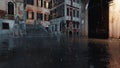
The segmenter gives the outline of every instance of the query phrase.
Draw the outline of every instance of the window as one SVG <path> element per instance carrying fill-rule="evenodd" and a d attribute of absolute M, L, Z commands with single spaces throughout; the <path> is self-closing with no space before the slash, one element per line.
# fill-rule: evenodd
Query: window
<path fill-rule="evenodd" d="M 64 21 L 63 19 L 60 23 L 60 31 L 63 31 L 64 25 Z"/>
<path fill-rule="evenodd" d="M 79 28 L 79 22 L 77 22 L 77 28 Z"/>
<path fill-rule="evenodd" d="M 75 29 L 75 22 L 73 22 L 73 26 Z"/>
<path fill-rule="evenodd" d="M 55 11 L 54 9 L 52 15 L 53 19 L 56 18 L 56 10 L 57 12 L 56 8 Z"/>
<path fill-rule="evenodd" d="M 37 20 L 40 20 L 40 13 L 37 13 Z"/>
<path fill-rule="evenodd" d="M 43 14 L 37 13 L 37 19 L 38 19 L 42 20 L 43 18 Z"/>
<path fill-rule="evenodd" d="M 69 22 L 67 22 L 67 27 L 69 27 Z"/>
<path fill-rule="evenodd" d="M 44 6 L 46 9 L 46 1 L 44 1 Z"/>
<path fill-rule="evenodd" d="M 55 24 L 55 31 L 57 31 L 57 24 Z"/>
<path fill-rule="evenodd" d="M 43 0 L 41 0 L 41 7 L 43 7 Z"/>
<path fill-rule="evenodd" d="M 79 0 L 73 0 L 73 2 L 79 3 L 81 1 Z"/>
<path fill-rule="evenodd" d="M 51 0 L 48 4 L 48 6 L 51 10 L 52 6 L 52 2 Z"/>
<path fill-rule="evenodd" d="M 54 27 L 52 25 L 52 31 L 54 31 Z"/>
<path fill-rule="evenodd" d="M 27 12 L 27 19 L 34 19 L 34 12 Z"/>
<path fill-rule="evenodd" d="M 49 15 L 44 14 L 46 15 L 44 17 L 45 21 L 48 21 Z"/>
<path fill-rule="evenodd" d="M 32 19 L 32 14 L 33 13 L 29 12 L 28 19 Z"/>
<path fill-rule="evenodd" d="M 79 11 L 77 11 L 77 17 L 79 17 Z"/>
<path fill-rule="evenodd" d="M 40 19 L 43 20 L 43 14 L 40 14 Z"/>
<path fill-rule="evenodd" d="M 71 9 L 67 8 L 67 16 L 71 15 L 70 14 L 70 10 Z"/>
<path fill-rule="evenodd" d="M 14 4 L 12 2 L 8 2 L 8 14 L 10 15 L 14 15 Z"/>
<path fill-rule="evenodd" d="M 51 20 L 52 19 L 53 11 L 50 11 L 49 19 Z"/>
<path fill-rule="evenodd" d="M 60 22 L 60 31 L 62 31 L 62 22 Z"/>
<path fill-rule="evenodd" d="M 9 29 L 9 23 L 7 23 L 3 22 L 2 25 L 2 29 Z"/>
<path fill-rule="evenodd" d="M 73 17 L 75 17 L 75 10 L 73 10 Z"/>
<path fill-rule="evenodd" d="M 50 7 L 49 6 L 49 3 L 47 1 L 46 3 L 46 8 Z"/>
<path fill-rule="evenodd" d="M 46 15 L 46 19 L 48 22 L 49 19 L 49 15 Z"/>
<path fill-rule="evenodd" d="M 37 0 L 37 6 L 40 7 L 41 7 L 42 2 L 40 1 L 42 0 Z"/>
<path fill-rule="evenodd" d="M 64 16 L 64 5 L 62 5 L 56 8 L 56 18 L 59 18 Z"/>
<path fill-rule="evenodd" d="M 75 0 L 72 1 L 75 2 Z"/>

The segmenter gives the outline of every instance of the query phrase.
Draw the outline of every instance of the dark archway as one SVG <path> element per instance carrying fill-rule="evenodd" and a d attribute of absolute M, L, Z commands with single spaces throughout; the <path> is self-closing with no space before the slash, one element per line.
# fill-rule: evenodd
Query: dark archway
<path fill-rule="evenodd" d="M 10 15 L 14 15 L 14 4 L 12 2 L 8 2 L 8 14 Z"/>
<path fill-rule="evenodd" d="M 88 8 L 88 34 L 89 38 L 109 38 L 109 1 L 111 0 L 90 0 Z"/>

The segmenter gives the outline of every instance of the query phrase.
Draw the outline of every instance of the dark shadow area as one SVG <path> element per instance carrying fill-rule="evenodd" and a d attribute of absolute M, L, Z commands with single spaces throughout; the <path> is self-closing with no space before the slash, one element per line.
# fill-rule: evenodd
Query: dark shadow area
<path fill-rule="evenodd" d="M 88 62 L 89 60 L 89 68 L 108 68 L 110 57 L 109 53 L 108 52 L 108 44 L 107 43 L 105 44 L 101 43 L 100 45 L 100 43 L 90 42 L 88 44 L 88 49 L 89 55 L 88 53 L 89 58 Z"/>
<path fill-rule="evenodd" d="M 105 39 L 109 38 L 109 1 L 111 0 L 90 0 L 88 10 L 88 32 L 89 38 L 101 38 Z"/>
<path fill-rule="evenodd" d="M 10 48 L 10 46 L 9 39 L 2 39 L 4 40 L 0 40 L 0 63 L 3 62 L 11 60 L 15 57 L 15 49 L 14 48 Z"/>
<path fill-rule="evenodd" d="M 69 31 L 69 37 L 72 37 L 72 31 Z"/>
<path fill-rule="evenodd" d="M 9 56 L 9 54 L 12 58 L 4 60 L 4 62 L 6 62 L 7 63 L 3 65 L 3 67 L 0 66 L 0 68 L 108 68 L 107 66 L 112 64 L 109 63 L 113 62 L 109 60 L 111 60 L 111 55 L 116 52 L 120 53 L 119 52 L 119 50 L 117 51 L 111 50 L 110 52 L 110 47 L 109 43 L 105 40 L 87 39 L 76 37 L 60 36 L 60 37 L 30 37 L 18 38 L 14 38 L 14 43 L 15 47 L 9 52 L 3 52 L 3 54 L 4 58 L 6 55 Z M 8 40 L 5 40 L 0 44 L 4 45 L 5 49 L 8 51 L 9 45 Z M 57 41 L 58 38 L 61 40 L 59 41 Z M 117 49 L 114 47 L 113 45 L 113 49 Z M 111 44 L 111 48 L 112 50 L 112 46 Z M 111 52 L 112 54 L 109 53 Z M 0 64 L 2 63 L 1 61 Z"/>

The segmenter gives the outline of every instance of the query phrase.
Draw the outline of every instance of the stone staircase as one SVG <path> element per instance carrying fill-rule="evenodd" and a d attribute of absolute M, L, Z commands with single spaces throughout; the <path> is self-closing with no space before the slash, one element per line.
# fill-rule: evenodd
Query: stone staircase
<path fill-rule="evenodd" d="M 39 25 L 27 24 L 26 26 L 26 30 L 27 36 L 34 36 L 38 37 L 38 36 L 42 37 L 46 36 L 50 36 L 50 31 L 48 31 L 45 29 L 46 28 L 41 25 Z"/>

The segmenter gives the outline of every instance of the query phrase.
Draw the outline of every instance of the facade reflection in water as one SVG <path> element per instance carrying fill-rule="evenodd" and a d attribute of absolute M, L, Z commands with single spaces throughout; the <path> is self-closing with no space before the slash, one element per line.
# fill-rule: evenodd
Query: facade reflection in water
<path fill-rule="evenodd" d="M 15 49 L 14 40 L 13 39 L 8 37 L 4 37 L 4 35 L 1 35 L 0 38 L 0 61 L 2 61 L 10 59 L 14 57 L 14 47 Z"/>
<path fill-rule="evenodd" d="M 88 49 L 89 55 L 88 53 L 89 58 L 89 62 L 90 68 L 108 68 L 108 66 L 107 66 L 109 63 L 109 57 L 108 48 L 108 44 L 106 43 L 107 44 L 103 43 L 99 43 L 99 44 L 95 42 L 89 42 L 88 45 Z"/>
<path fill-rule="evenodd" d="M 119 55 L 120 49 L 120 44 L 119 40 L 104 40 L 92 39 L 88 39 L 82 38 L 82 39 L 78 37 L 62 37 L 54 38 L 47 37 L 45 38 L 22 38 L 10 40 L 1 39 L 0 45 L 1 43 L 3 46 L 3 41 L 8 47 L 12 48 L 17 47 L 16 53 L 14 59 L 8 60 L 8 64 L 5 65 L 4 68 L 11 68 L 15 67 L 20 68 L 25 68 L 27 62 L 28 66 L 27 68 L 31 66 L 30 65 L 36 66 L 36 68 L 120 68 L 120 53 Z M 21 58 L 24 58 L 24 60 L 17 60 Z M 17 45 L 15 46 L 10 46 L 12 45 Z M 59 38 L 59 42 L 57 39 Z M 23 66 L 25 67 L 20 67 Z M 36 64 L 37 62 L 37 66 Z M 7 67 L 8 66 L 10 67 Z"/>
<path fill-rule="evenodd" d="M 110 68 L 120 68 L 120 43 L 117 39 L 117 41 L 111 40 L 113 41 L 109 41 L 109 50 L 108 51 L 110 55 L 110 61 L 109 59 L 110 64 L 107 66 Z"/>

